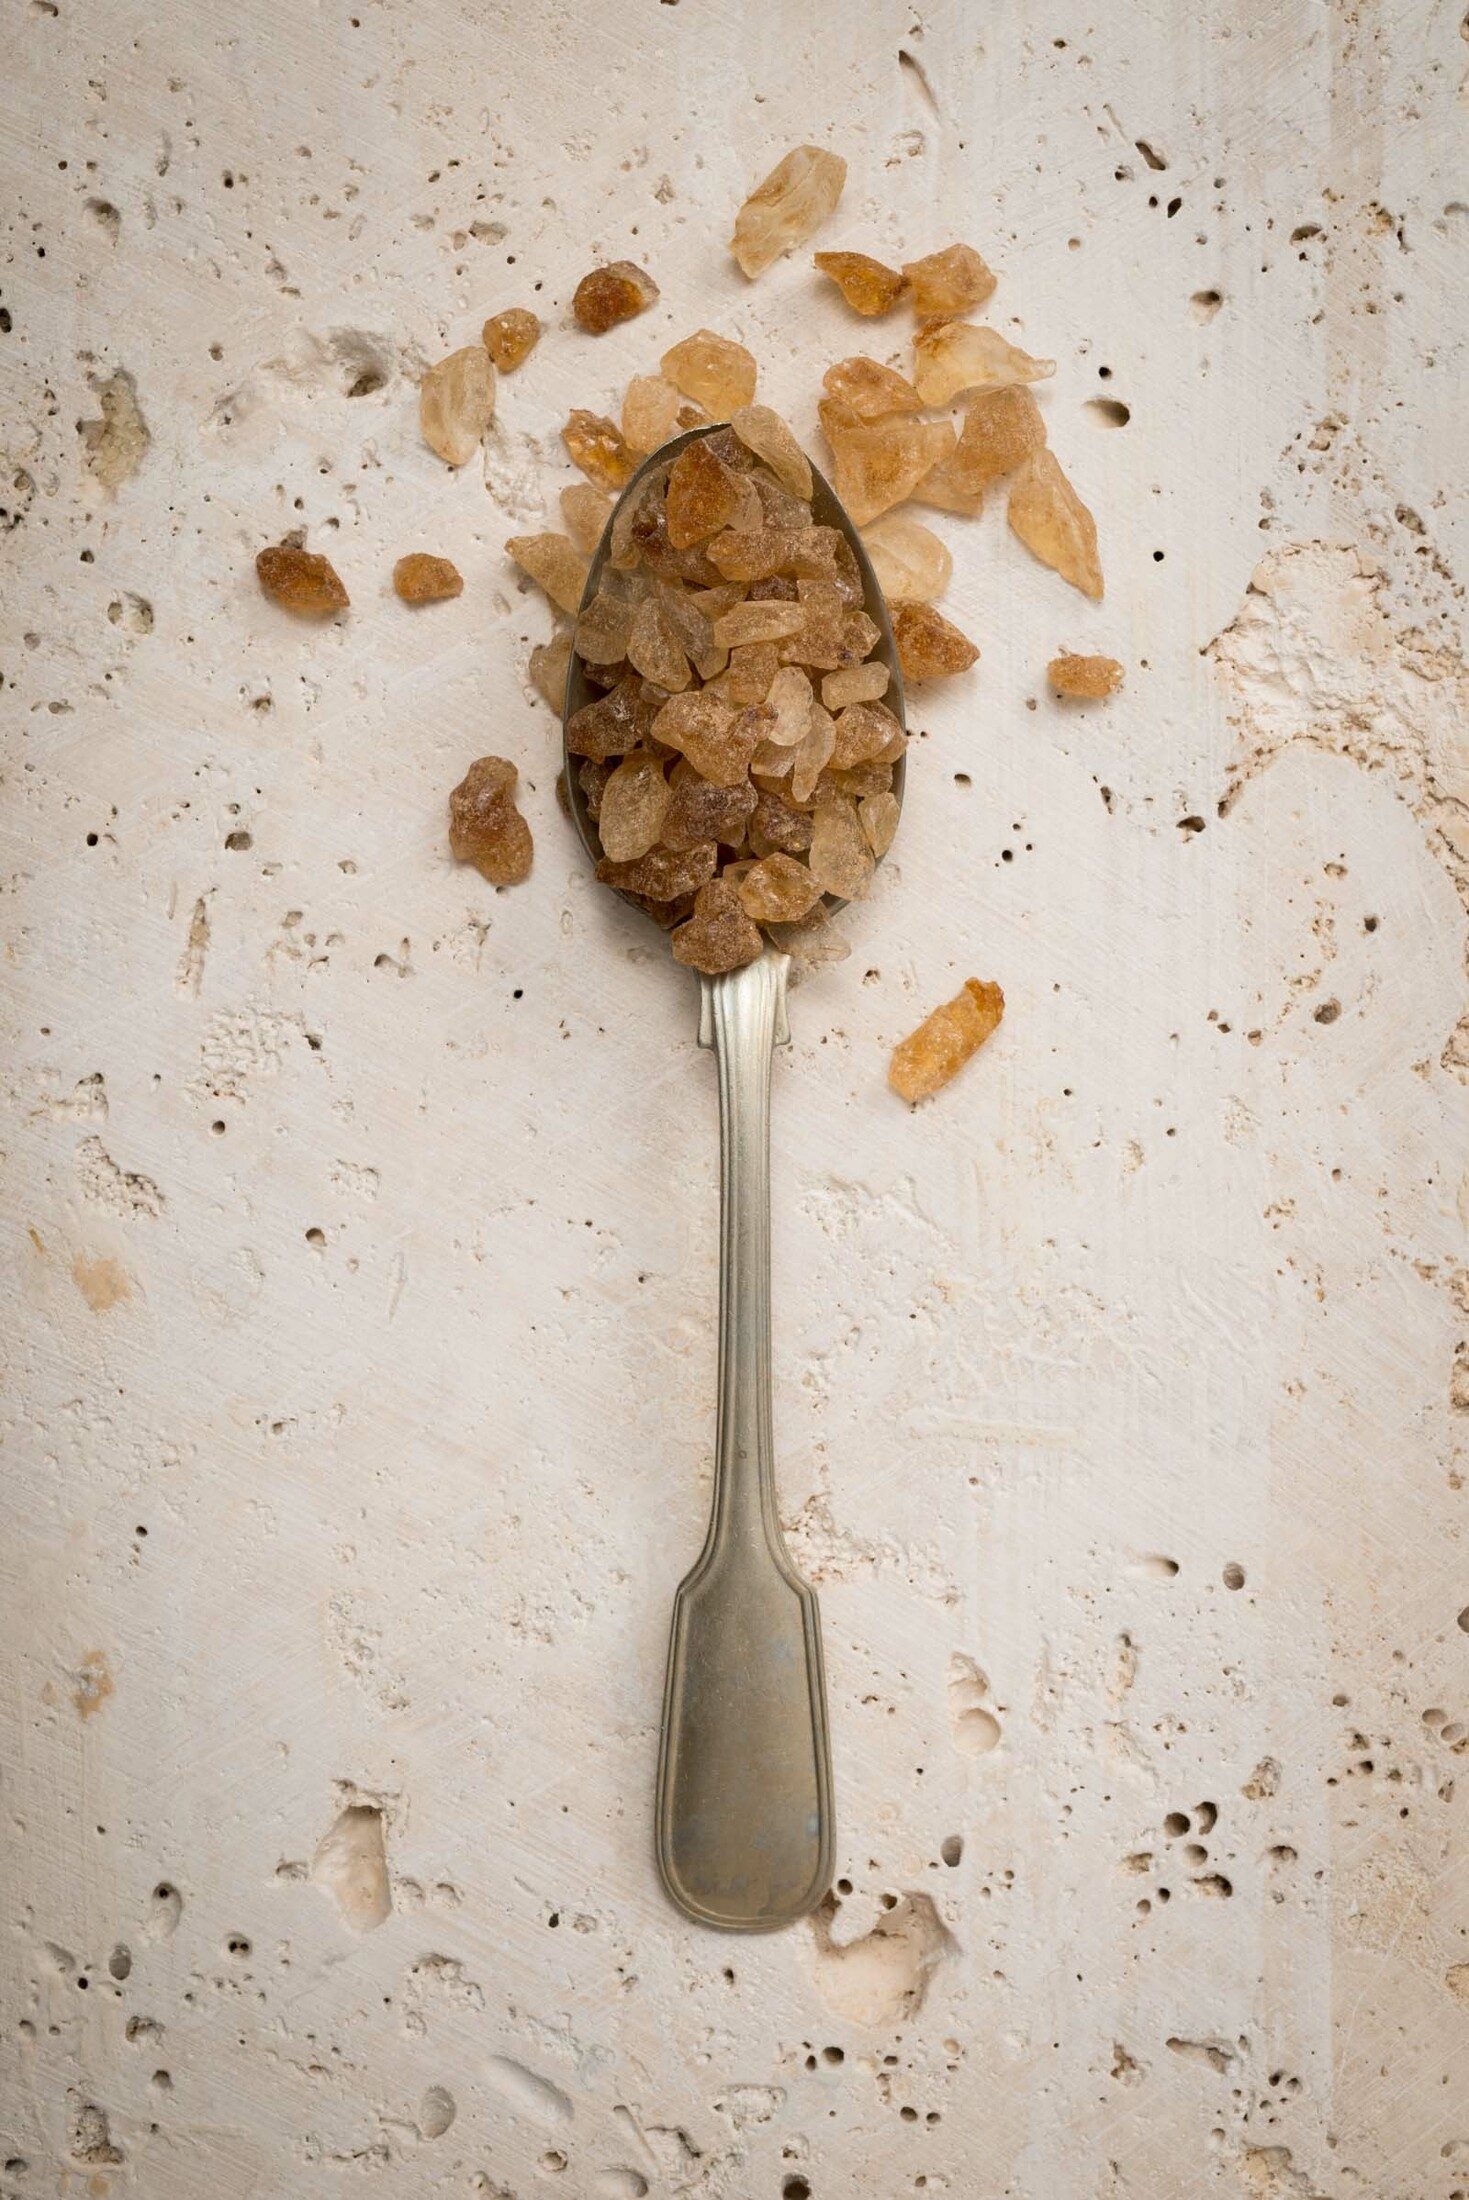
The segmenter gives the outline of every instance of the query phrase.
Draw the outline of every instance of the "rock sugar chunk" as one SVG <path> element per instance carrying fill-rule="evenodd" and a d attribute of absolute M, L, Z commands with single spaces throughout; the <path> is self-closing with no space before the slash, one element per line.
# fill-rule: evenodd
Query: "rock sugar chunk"
<path fill-rule="evenodd" d="M 703 689 L 671 697 L 658 711 L 652 726 L 653 738 L 666 747 L 678 750 L 702 777 L 719 786 L 737 786 L 744 781 L 761 734 L 761 724 L 752 721 L 750 711 L 735 712 Z"/>
<path fill-rule="evenodd" d="M 566 532 L 579 552 L 590 561 L 612 514 L 613 500 L 606 494 L 587 481 L 564 487 L 560 494 L 560 503 Z"/>
<path fill-rule="evenodd" d="M 949 470 L 951 479 L 961 480 L 976 492 L 1017 469 L 1046 444 L 1046 428 L 1032 391 L 1022 386 L 1006 386 L 973 396 L 968 400 L 956 450 Z"/>
<path fill-rule="evenodd" d="M 630 674 L 604 695 L 576 711 L 566 723 L 566 742 L 571 753 L 598 761 L 623 756 L 641 745 L 652 729 L 656 707 L 644 694 L 643 681 Z"/>
<path fill-rule="evenodd" d="M 888 1074 L 890 1087 L 905 1101 L 913 1103 L 931 1096 L 949 1082 L 999 1026 L 1004 1010 L 1004 996 L 998 985 L 969 978 L 957 998 L 940 1005 L 893 1051 Z"/>
<path fill-rule="evenodd" d="M 1124 669 L 1118 661 L 1101 655 L 1081 655 L 1063 652 L 1052 659 L 1047 669 L 1049 684 L 1058 696 L 1077 699 L 1104 700 L 1120 690 L 1124 679 Z"/>
<path fill-rule="evenodd" d="M 530 678 L 538 693 L 559 716 L 563 708 L 573 639 L 569 631 L 562 631 L 549 642 L 533 646 L 528 665 Z"/>
<path fill-rule="evenodd" d="M 767 788 L 760 791 L 748 823 L 748 842 L 753 853 L 758 856 L 779 852 L 790 854 L 802 853 L 809 848 L 812 834 L 812 820 L 810 814 L 795 807 L 776 791 Z"/>
<path fill-rule="evenodd" d="M 925 422 L 905 416 L 866 423 L 843 402 L 827 399 L 818 406 L 822 427 L 833 454 L 833 487 L 850 517 L 860 527 L 909 496 L 919 483 L 952 449 L 956 436 L 948 422 Z"/>
<path fill-rule="evenodd" d="M 838 792 L 822 790 L 814 808 L 812 837 L 807 860 L 812 875 L 824 892 L 845 900 L 861 899 L 867 894 L 876 863 L 852 798 Z"/>
<path fill-rule="evenodd" d="M 575 645 L 578 656 L 589 666 L 618 665 L 627 655 L 630 635 L 639 606 L 626 595 L 614 593 L 605 581 L 576 622 Z"/>
<path fill-rule="evenodd" d="M 744 966 L 761 954 L 763 943 L 761 933 L 742 908 L 734 885 L 720 878 L 699 889 L 692 917 L 671 934 L 674 959 L 707 975 L 715 975 Z"/>
<path fill-rule="evenodd" d="M 397 559 L 393 569 L 393 587 L 400 599 L 411 604 L 422 604 L 453 599 L 462 594 L 464 585 L 462 577 L 451 560 L 421 552 L 414 552 Z"/>
<path fill-rule="evenodd" d="M 823 387 L 830 398 L 847 407 L 863 421 L 881 420 L 892 415 L 917 414 L 923 410 L 923 401 L 910 381 L 895 370 L 863 355 L 857 355 L 835 363 L 823 375 Z"/>
<path fill-rule="evenodd" d="M 997 279 L 978 252 L 968 245 L 956 244 L 905 265 L 901 272 L 910 292 L 915 313 L 921 320 L 964 314 L 985 303 L 995 290 Z"/>
<path fill-rule="evenodd" d="M 929 604 L 915 603 L 896 604 L 892 616 L 893 632 L 904 677 L 915 682 L 954 675 L 968 669 L 979 658 L 979 650 L 961 631 Z"/>
<path fill-rule="evenodd" d="M 635 470 L 636 460 L 617 425 L 609 419 L 580 408 L 574 408 L 561 432 L 563 443 L 574 463 L 594 482 L 604 489 L 615 492 L 625 486 Z"/>
<path fill-rule="evenodd" d="M 611 772 L 602 789 L 597 822 L 604 855 L 611 861 L 624 862 L 642 857 L 658 843 L 672 796 L 662 761 L 646 751 L 635 751 L 626 756 Z"/>
<path fill-rule="evenodd" d="M 1089 598 L 1102 600 L 1104 582 L 1098 554 L 1096 528 L 1092 516 L 1048 448 L 1035 453 L 1016 476 L 1009 495 L 1008 516 L 1010 528 L 1039 559 Z"/>
<path fill-rule="evenodd" d="M 559 608 L 570 613 L 577 612 L 586 583 L 588 568 L 587 561 L 568 537 L 555 531 L 536 535 L 511 538 L 506 542 L 506 551 L 516 564 L 536 582 Z"/>
<path fill-rule="evenodd" d="M 755 788 L 747 781 L 732 787 L 720 787 L 702 778 L 686 761 L 679 761 L 672 774 L 669 805 L 662 823 L 660 839 L 669 850 L 686 851 L 709 840 L 736 850 L 744 846 L 751 816 L 759 800 Z"/>
<path fill-rule="evenodd" d="M 451 850 L 457 861 L 472 863 L 492 886 L 503 887 L 521 883 L 529 874 L 534 856 L 531 829 L 516 807 L 517 767 L 506 759 L 488 756 L 476 760 L 449 796 L 449 833 Z"/>
<path fill-rule="evenodd" d="M 742 509 L 745 484 L 710 450 L 706 437 L 691 441 L 669 466 L 665 506 L 665 520 L 669 543 L 676 549 L 686 549 L 703 542 L 725 529 Z"/>
<path fill-rule="evenodd" d="M 728 419 L 736 409 L 753 403 L 757 382 L 757 364 L 754 357 L 741 343 L 702 328 L 668 349 L 661 361 L 662 376 L 715 419 Z"/>
<path fill-rule="evenodd" d="M 859 800 L 858 807 L 861 824 L 875 857 L 881 859 L 888 851 L 894 839 L 899 818 L 899 802 L 890 790 L 878 790 Z"/>
<path fill-rule="evenodd" d="M 848 251 L 826 251 L 813 255 L 814 265 L 835 284 L 849 308 L 865 317 L 881 316 L 891 310 L 905 289 L 904 276 L 878 260 L 860 252 Z"/>
<path fill-rule="evenodd" d="M 487 319 L 482 329 L 482 344 L 499 373 L 511 373 L 523 363 L 540 338 L 542 325 L 537 315 L 524 308 L 509 308 Z"/>
<path fill-rule="evenodd" d="M 628 663 L 647 680 L 671 694 L 687 689 L 690 684 L 689 664 L 665 602 L 657 594 L 649 594 L 636 605 L 627 638 L 626 653 Z M 585 655 L 578 632 L 578 652 Z"/>
<path fill-rule="evenodd" d="M 449 465 L 457 469 L 468 463 L 481 447 L 495 409 L 495 368 L 483 343 L 460 348 L 427 370 L 420 384 L 420 426 L 425 443 Z"/>
<path fill-rule="evenodd" d="M 760 923 L 799 921 L 821 899 L 822 890 L 806 866 L 787 853 L 775 852 L 753 863 L 739 878 L 736 889 L 741 907 L 749 917 Z"/>
<path fill-rule="evenodd" d="M 771 408 L 752 404 L 735 409 L 730 423 L 740 441 L 767 465 L 782 487 L 798 500 L 809 501 L 813 491 L 813 478 L 810 464 L 787 424 Z"/>
<path fill-rule="evenodd" d="M 957 321 L 937 321 L 920 326 L 914 337 L 915 367 L 913 381 L 926 405 L 943 405 L 967 391 L 1032 382 L 1054 375 L 1055 361 L 1035 358 L 1007 341 L 992 327 Z"/>
<path fill-rule="evenodd" d="M 817 147 L 800 146 L 788 153 L 743 202 L 737 214 L 730 249 L 743 273 L 752 280 L 782 255 L 804 242 L 830 217 L 840 199 L 846 176 L 846 162 L 838 156 Z"/>
<path fill-rule="evenodd" d="M 285 543 L 264 549 L 256 556 L 255 569 L 261 590 L 275 604 L 300 618 L 323 619 L 349 607 L 349 595 L 329 559 L 293 544 Z"/>
<path fill-rule="evenodd" d="M 946 546 L 931 530 L 900 512 L 888 512 L 863 529 L 863 540 L 883 594 L 889 602 L 908 601 L 931 602 L 945 591 L 952 573 L 952 557 Z"/>
<path fill-rule="evenodd" d="M 621 419 L 622 434 L 629 449 L 640 456 L 648 455 L 679 434 L 706 423 L 709 417 L 702 406 L 684 396 L 672 382 L 659 375 L 633 376 L 624 395 Z"/>
<path fill-rule="evenodd" d="M 850 705 L 875 701 L 882 697 L 889 684 L 888 667 L 880 662 L 860 662 L 828 673 L 822 678 L 821 699 L 827 709 L 837 713 Z"/>
<path fill-rule="evenodd" d="M 659 291 L 651 276 L 631 262 L 623 260 L 594 269 L 581 279 L 573 296 L 572 311 L 579 326 L 588 333 L 599 335 L 647 310 L 658 299 Z"/>
<path fill-rule="evenodd" d="M 636 860 L 620 864 L 605 858 L 596 866 L 598 879 L 618 890 L 638 895 L 651 902 L 669 903 L 696 892 L 713 878 L 718 853 L 713 841 L 706 841 L 681 852 L 658 846 Z"/>

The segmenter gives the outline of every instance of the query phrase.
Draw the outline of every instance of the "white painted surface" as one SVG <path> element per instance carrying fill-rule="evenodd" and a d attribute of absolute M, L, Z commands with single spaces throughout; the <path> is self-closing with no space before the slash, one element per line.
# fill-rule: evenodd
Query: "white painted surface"
<path fill-rule="evenodd" d="M 1466 756 L 1458 639 L 1465 206 L 1448 161 L 1467 53 L 1449 7 L 970 8 L 677 6 L 263 5 L 229 11 L 15 0 L 4 116 L 6 553 L 9 1467 L 4 2146 L 0 2191 L 269 2200 L 352 2193 L 1065 2196 L 1455 2194 L 1469 2177 L 1464 1815 L 1451 1807 L 1469 1725 L 1461 1406 L 1469 1408 L 1464 1252 Z M 499 553 L 560 479 L 555 429 L 701 322 L 743 335 L 801 430 L 854 325 L 795 262 L 746 287 L 721 250 L 737 199 L 788 144 L 813 137 L 848 154 L 847 200 L 823 239 L 900 255 L 971 237 L 1002 271 L 996 322 L 1062 364 L 1046 400 L 1053 441 L 1099 514 L 1110 594 L 1093 609 L 1027 560 L 994 513 L 954 542 L 953 612 L 985 648 L 978 679 L 923 701 L 903 833 L 844 964 L 800 989 L 776 1097 L 777 1412 L 787 1519 L 823 1594 L 836 1744 L 843 1899 L 831 1925 L 746 1944 L 688 1929 L 655 1891 L 647 1830 L 667 1604 L 701 1534 L 713 1391 L 714 1097 L 688 982 L 592 883 L 554 805 L 554 729 L 519 670 L 546 621 Z M 415 369 L 517 301 L 555 325 L 502 395 L 489 471 L 448 478 L 415 436 Z M 520 761 L 539 853 L 530 885 L 497 898 L 444 854 L 443 793 L 485 748 Z M 885 1049 L 968 972 L 1003 981 L 1008 1022 L 960 1085 L 912 1116 L 883 1089 Z M 301 523 L 347 579 L 353 614 L 323 634 L 290 627 L 255 592 L 254 550 Z M 560 324 L 578 275 L 623 253 L 655 272 L 661 307 L 595 346 Z M 118 369 L 133 377 L 152 444 L 114 496 L 89 472 L 78 427 Z M 1042 690 L 1058 645 L 1114 649 L 1130 672 L 1115 706 L 1068 716 Z M 384 591 L 407 547 L 454 555 L 469 583 L 459 604 L 410 617 Z M 1085 410 L 1102 393 L 1132 408 L 1122 431 Z"/>

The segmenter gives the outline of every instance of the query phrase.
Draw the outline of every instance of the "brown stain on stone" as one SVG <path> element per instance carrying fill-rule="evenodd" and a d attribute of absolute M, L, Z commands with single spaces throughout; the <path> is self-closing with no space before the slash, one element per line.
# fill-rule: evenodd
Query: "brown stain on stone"
<path fill-rule="evenodd" d="M 77 1671 L 71 1699 L 83 1721 L 92 1717 L 115 1692 L 115 1683 L 107 1656 L 101 1649 L 85 1652 Z"/>
<path fill-rule="evenodd" d="M 78 1289 L 94 1313 L 104 1313 L 131 1297 L 131 1282 L 126 1272 L 117 1261 L 107 1256 L 90 1256 L 79 1253 L 74 1258 L 71 1272 Z"/>

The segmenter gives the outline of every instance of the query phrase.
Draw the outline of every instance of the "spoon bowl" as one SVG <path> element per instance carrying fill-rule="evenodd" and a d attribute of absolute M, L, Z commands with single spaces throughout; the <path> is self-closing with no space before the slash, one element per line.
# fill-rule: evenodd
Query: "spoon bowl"
<path fill-rule="evenodd" d="M 830 526 L 843 535 L 854 556 L 864 586 L 864 608 L 878 628 L 879 638 L 870 658 L 886 665 L 890 683 L 882 701 L 907 731 L 901 666 L 886 601 L 860 534 L 827 480 L 813 464 L 812 524 Z M 564 780 L 572 817 L 588 855 L 597 863 L 603 852 L 578 776 L 579 760 L 565 746 L 565 728 L 572 715 L 606 691 L 589 680 L 586 668 L 574 651 L 574 635 L 562 713 Z M 608 563 L 613 529 L 624 506 L 638 493 L 651 474 L 669 464 L 691 443 L 720 431 L 726 424 L 716 423 L 689 431 L 667 442 L 646 458 L 619 495 L 593 555 L 578 614 L 584 613 L 598 592 Z M 899 757 L 893 769 L 892 791 L 902 807 L 906 774 L 906 754 Z M 831 914 L 847 905 L 839 897 L 826 895 L 821 905 Z M 638 906 L 631 895 L 621 897 Z"/>

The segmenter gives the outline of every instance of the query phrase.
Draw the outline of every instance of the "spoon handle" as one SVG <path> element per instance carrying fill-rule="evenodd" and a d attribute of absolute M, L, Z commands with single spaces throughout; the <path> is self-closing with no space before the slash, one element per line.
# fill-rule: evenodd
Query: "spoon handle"
<path fill-rule="evenodd" d="M 700 1040 L 717 1055 L 721 1127 L 721 1239 L 718 1413 L 711 1522 L 703 1551 L 676 1593 L 665 1695 L 657 1802 L 657 1862 L 668 1894 L 695 1921 L 732 1930 L 768 1930 L 788 1924 L 813 1910 L 827 1890 L 832 1862 L 831 1772 L 817 1595 L 797 1572 L 785 1547 L 775 1504 L 770 1362 L 770 1216 L 769 1105 L 773 1047 L 789 1042 L 785 1002 L 788 958 L 768 950 L 745 968 L 704 982 Z"/>

